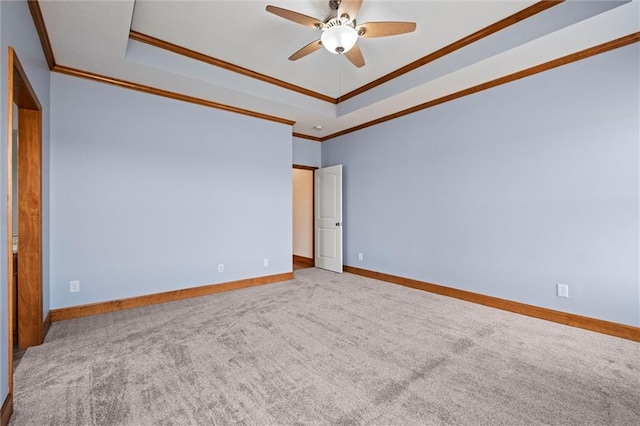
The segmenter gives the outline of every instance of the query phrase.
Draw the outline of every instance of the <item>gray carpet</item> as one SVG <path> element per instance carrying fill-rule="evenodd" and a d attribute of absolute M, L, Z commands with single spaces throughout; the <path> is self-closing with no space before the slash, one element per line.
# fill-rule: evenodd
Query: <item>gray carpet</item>
<path fill-rule="evenodd" d="M 534 319 L 349 274 L 340 275 L 316 269 L 298 270 L 293 281 L 53 324 L 44 344 L 28 350 L 15 373 L 15 412 L 11 425 L 288 425 L 292 424 L 377 425 L 640 425 L 640 347 L 638 343 Z"/>

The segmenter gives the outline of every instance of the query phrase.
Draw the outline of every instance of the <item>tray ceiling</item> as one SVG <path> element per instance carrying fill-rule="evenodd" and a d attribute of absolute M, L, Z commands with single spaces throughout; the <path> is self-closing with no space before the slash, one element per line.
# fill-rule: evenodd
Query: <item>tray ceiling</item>
<path fill-rule="evenodd" d="M 390 37 L 358 40 L 367 65 L 357 69 L 345 58 L 322 49 L 295 62 L 286 59 L 304 45 L 319 38 L 320 31 L 293 23 L 265 11 L 267 4 L 290 9 L 322 20 L 329 11 L 328 1 L 137 1 L 39 1 L 40 7 L 57 65 L 139 84 L 294 121 L 294 132 L 316 138 L 322 138 L 509 74 L 625 36 L 639 32 L 638 1 L 588 1 L 546 2 L 544 6 L 534 1 L 397 1 L 365 0 L 358 17 L 358 23 L 376 21 L 410 21 L 418 23 L 416 32 Z M 312 130 L 317 125 L 323 126 L 321 131 Z M 374 84 L 381 79 L 389 80 L 382 84 Z M 447 54 L 433 57 L 438 52 Z"/>

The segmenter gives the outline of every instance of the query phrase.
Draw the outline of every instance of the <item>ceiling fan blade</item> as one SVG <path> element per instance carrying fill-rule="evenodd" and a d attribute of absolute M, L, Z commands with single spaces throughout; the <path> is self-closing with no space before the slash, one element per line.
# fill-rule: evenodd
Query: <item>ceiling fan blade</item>
<path fill-rule="evenodd" d="M 347 14 L 352 22 L 356 18 L 359 11 L 364 0 L 341 0 L 338 10 L 338 18 L 345 14 Z"/>
<path fill-rule="evenodd" d="M 305 26 L 318 29 L 322 27 L 323 22 L 315 18 L 289 10 L 270 5 L 266 6 L 266 11 L 283 18 L 297 23 Z"/>
<path fill-rule="evenodd" d="M 412 22 L 369 22 L 361 25 L 356 28 L 360 37 L 365 38 L 383 37 L 413 32 L 416 28 L 416 23 Z"/>
<path fill-rule="evenodd" d="M 300 59 L 305 56 L 309 54 L 314 52 L 322 47 L 322 43 L 319 39 L 308 44 L 296 52 L 288 58 L 290 61 L 294 61 Z"/>
<path fill-rule="evenodd" d="M 364 58 L 360 49 L 358 45 L 356 44 L 348 51 L 344 54 L 350 62 L 358 68 L 364 67 L 365 63 Z"/>

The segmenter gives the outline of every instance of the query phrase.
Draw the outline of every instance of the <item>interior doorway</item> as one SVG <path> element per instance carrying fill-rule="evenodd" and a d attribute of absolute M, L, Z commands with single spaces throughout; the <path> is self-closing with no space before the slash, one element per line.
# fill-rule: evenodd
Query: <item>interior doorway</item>
<path fill-rule="evenodd" d="M 7 92 L 8 98 L 7 121 L 7 175 L 8 183 L 7 206 L 7 233 L 8 307 L 9 319 L 8 324 L 9 394 L 13 389 L 13 372 L 14 322 L 18 347 L 22 349 L 42 343 L 44 337 L 42 271 L 42 108 L 22 66 L 14 50 L 9 46 Z M 13 150 L 14 126 L 17 130 L 18 151 Z M 17 222 L 17 244 L 14 248 L 14 226 Z M 17 208 L 14 209 L 14 189 L 17 189 Z M 14 258 L 18 273 L 14 275 Z M 14 159 L 18 171 L 14 173 Z M 17 126 L 13 125 L 17 119 Z"/>
<path fill-rule="evenodd" d="M 342 164 L 321 168 L 314 172 L 314 191 L 316 199 L 315 214 L 315 221 L 316 249 L 314 263 L 316 267 L 339 273 L 343 273 L 343 222 L 342 199 Z"/>
<path fill-rule="evenodd" d="M 294 165 L 293 172 L 293 270 L 299 269 L 313 267 L 315 258 L 314 213 L 315 198 L 314 193 L 314 171 L 317 167 Z"/>

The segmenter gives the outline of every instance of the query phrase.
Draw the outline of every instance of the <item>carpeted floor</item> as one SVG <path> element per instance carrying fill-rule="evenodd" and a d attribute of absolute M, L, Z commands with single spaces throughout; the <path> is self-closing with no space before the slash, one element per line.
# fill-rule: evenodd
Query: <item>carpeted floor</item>
<path fill-rule="evenodd" d="M 44 345 L 29 349 L 16 369 L 14 390 L 15 412 L 10 425 L 287 425 L 291 424 L 378 425 L 640 425 L 640 347 L 638 343 L 534 319 L 345 273 L 341 275 L 316 269 L 297 270 L 295 280 L 188 300 L 53 324 Z"/>

